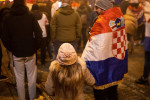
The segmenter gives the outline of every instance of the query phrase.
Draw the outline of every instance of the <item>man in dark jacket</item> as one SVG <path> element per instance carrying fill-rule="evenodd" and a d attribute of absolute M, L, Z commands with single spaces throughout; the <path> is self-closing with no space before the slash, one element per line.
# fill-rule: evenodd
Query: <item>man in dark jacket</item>
<path fill-rule="evenodd" d="M 24 81 L 24 77 L 25 67 L 27 72 L 28 82 L 29 94 L 30 100 L 34 100 L 36 95 L 36 78 L 37 74 L 36 59 L 35 53 L 36 51 L 39 47 L 41 42 L 42 36 L 42 31 L 38 23 L 31 13 L 30 13 L 28 9 L 25 5 L 25 0 L 14 0 L 14 2 L 10 10 L 10 12 L 6 17 L 4 23 L 4 31 L 2 37 L 3 42 L 5 46 L 8 50 L 12 52 L 13 56 L 14 68 L 16 78 L 18 95 L 20 99 L 21 100 L 25 100 L 25 92 Z"/>

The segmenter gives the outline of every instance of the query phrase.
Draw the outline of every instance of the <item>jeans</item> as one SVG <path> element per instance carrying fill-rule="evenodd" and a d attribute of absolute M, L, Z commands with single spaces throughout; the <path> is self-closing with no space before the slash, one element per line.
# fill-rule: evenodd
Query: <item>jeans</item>
<path fill-rule="evenodd" d="M 14 65 L 15 77 L 16 75 L 17 89 L 18 95 L 20 99 L 21 100 L 25 100 L 25 81 L 24 83 L 25 77 L 25 69 L 26 69 L 28 81 L 28 88 L 30 100 L 34 100 L 36 95 L 36 86 L 37 72 L 36 59 L 36 55 L 34 54 L 33 56 L 27 57 L 17 57 L 13 55 Z"/>

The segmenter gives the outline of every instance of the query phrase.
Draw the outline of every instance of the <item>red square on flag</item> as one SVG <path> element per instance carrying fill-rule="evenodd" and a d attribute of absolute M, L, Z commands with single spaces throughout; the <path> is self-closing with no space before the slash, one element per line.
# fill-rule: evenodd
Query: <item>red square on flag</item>
<path fill-rule="evenodd" d="M 127 41 L 125 28 L 123 29 L 122 29 L 118 31 L 116 31 L 114 32 L 112 38 L 113 36 L 112 43 L 112 52 L 115 58 L 116 57 L 118 59 L 124 59 L 125 55 L 125 51 L 127 47 L 126 41 Z"/>

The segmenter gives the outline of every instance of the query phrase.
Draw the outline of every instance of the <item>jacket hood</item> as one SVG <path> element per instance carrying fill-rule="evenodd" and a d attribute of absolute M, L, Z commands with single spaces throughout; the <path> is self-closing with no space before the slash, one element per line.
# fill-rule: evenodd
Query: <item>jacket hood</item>
<path fill-rule="evenodd" d="M 32 13 L 36 20 L 40 20 L 42 17 L 42 12 L 38 10 L 33 10 Z"/>
<path fill-rule="evenodd" d="M 59 10 L 59 12 L 65 15 L 70 15 L 75 11 L 70 7 L 72 6 L 64 6 L 66 7 L 61 7 Z"/>
<path fill-rule="evenodd" d="M 25 14 L 29 12 L 29 9 L 24 5 L 12 5 L 10 12 L 10 14 L 17 16 L 20 16 Z"/>

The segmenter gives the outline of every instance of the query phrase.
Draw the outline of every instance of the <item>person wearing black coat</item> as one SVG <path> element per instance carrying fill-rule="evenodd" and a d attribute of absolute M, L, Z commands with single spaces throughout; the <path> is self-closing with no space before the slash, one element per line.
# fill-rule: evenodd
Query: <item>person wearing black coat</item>
<path fill-rule="evenodd" d="M 42 38 L 42 31 L 38 23 L 34 17 L 29 11 L 27 7 L 25 5 L 25 0 L 14 0 L 14 2 L 10 10 L 9 14 L 5 17 L 2 38 L 4 45 L 8 50 L 12 52 L 14 65 L 14 69 L 16 78 L 17 88 L 18 95 L 20 99 L 21 100 L 25 100 L 25 89 L 24 85 L 25 71 L 25 67 L 26 69 L 28 82 L 28 86 L 29 96 L 30 100 L 34 100 L 36 95 L 36 81 L 37 73 L 36 60 L 36 56 L 35 54 L 37 49 L 39 49 L 41 44 L 40 45 Z"/>

